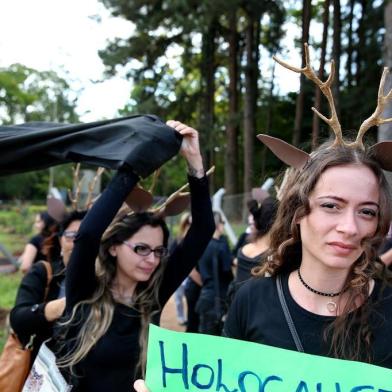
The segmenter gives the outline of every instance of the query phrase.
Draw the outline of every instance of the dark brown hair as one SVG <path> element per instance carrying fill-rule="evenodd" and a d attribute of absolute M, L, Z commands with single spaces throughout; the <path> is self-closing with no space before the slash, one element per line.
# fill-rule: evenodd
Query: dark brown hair
<path fill-rule="evenodd" d="M 380 196 L 379 205 L 378 224 L 374 235 L 370 238 L 366 238 L 363 242 L 364 251 L 352 266 L 343 289 L 347 291 L 349 295 L 348 301 L 343 311 L 325 331 L 324 338 L 331 341 L 331 354 L 338 358 L 346 359 L 371 361 L 371 332 L 368 321 L 371 308 L 371 301 L 367 301 L 371 278 L 385 278 L 385 266 L 377 259 L 377 251 L 389 228 L 391 217 L 391 206 L 388 186 L 384 175 L 380 167 L 367 152 L 361 149 L 344 146 L 340 147 L 332 147 L 327 142 L 313 153 L 304 168 L 293 173 L 289 181 L 279 206 L 276 219 L 271 230 L 271 242 L 270 255 L 265 263 L 254 271 L 255 276 L 261 276 L 267 273 L 273 276 L 284 273 L 288 273 L 300 267 L 302 257 L 301 242 L 298 221 L 310 213 L 309 196 L 314 189 L 320 177 L 328 168 L 349 165 L 362 165 L 370 169 L 378 179 Z M 358 308 L 358 301 L 364 304 Z"/>

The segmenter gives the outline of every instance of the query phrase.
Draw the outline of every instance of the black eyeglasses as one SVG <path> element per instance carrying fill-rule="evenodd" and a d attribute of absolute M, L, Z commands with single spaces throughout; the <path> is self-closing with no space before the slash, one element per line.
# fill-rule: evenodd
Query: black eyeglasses
<path fill-rule="evenodd" d="M 167 248 L 163 246 L 159 246 L 154 249 L 153 249 L 149 246 L 145 244 L 131 244 L 130 242 L 124 241 L 123 240 L 123 244 L 124 244 L 131 249 L 137 254 L 143 256 L 148 256 L 152 252 L 154 253 L 155 257 L 160 258 L 164 257 L 168 254 L 168 250 Z"/>
<path fill-rule="evenodd" d="M 70 231 L 64 231 L 62 235 L 64 237 L 67 239 L 74 240 L 77 234 L 77 231 L 72 231 L 68 230 Z"/>

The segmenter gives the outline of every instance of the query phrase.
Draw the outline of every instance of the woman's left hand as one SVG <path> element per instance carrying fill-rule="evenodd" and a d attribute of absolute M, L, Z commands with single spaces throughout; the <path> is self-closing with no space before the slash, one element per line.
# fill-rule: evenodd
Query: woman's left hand
<path fill-rule="evenodd" d="M 144 380 L 140 379 L 134 382 L 134 388 L 136 391 L 137 392 L 150 392 L 148 388 L 147 388 Z"/>
<path fill-rule="evenodd" d="M 180 152 L 184 157 L 187 161 L 189 167 L 189 171 L 191 175 L 195 176 L 200 178 L 204 176 L 204 171 L 202 159 L 200 151 L 198 131 L 191 127 L 178 121 L 173 120 L 169 120 L 166 124 L 179 132 L 183 136 L 183 140 L 181 145 Z"/>

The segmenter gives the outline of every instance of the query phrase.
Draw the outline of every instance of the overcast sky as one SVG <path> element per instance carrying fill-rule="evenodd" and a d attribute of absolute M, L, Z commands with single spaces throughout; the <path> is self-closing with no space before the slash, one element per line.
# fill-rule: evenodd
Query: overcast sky
<path fill-rule="evenodd" d="M 54 70 L 70 82 L 73 89 L 80 90 L 78 112 L 81 116 L 82 121 L 93 121 L 104 118 L 111 118 L 115 116 L 118 109 L 124 106 L 128 99 L 131 87 L 130 83 L 121 77 L 114 78 L 99 83 L 95 82 L 103 79 L 104 67 L 98 55 L 98 50 L 104 48 L 108 39 L 119 36 L 127 37 L 131 34 L 132 24 L 121 19 L 111 17 L 107 9 L 96 0 L 0 0 L 0 68 L 18 62 L 38 70 Z M 281 90 L 295 90 L 298 85 L 297 77 L 288 71 L 278 66 L 276 70 L 276 75 Z M 286 41 L 292 44 L 293 33 L 289 32 Z M 95 15 L 99 15 L 101 22 L 97 23 Z"/>
<path fill-rule="evenodd" d="M 119 36 L 126 36 L 130 35 L 131 24 L 116 18 L 112 18 L 105 7 L 96 0 L 0 0 L 0 66 L 5 67 L 18 62 L 38 70 L 53 70 L 66 78 L 75 90 L 80 90 L 78 111 L 84 121 L 92 121 L 103 118 L 110 118 L 114 116 L 118 108 L 122 107 L 129 97 L 130 85 L 126 80 L 119 77 L 100 83 L 94 81 L 102 80 L 104 67 L 98 55 L 98 50 L 104 48 L 107 39 Z M 99 15 L 102 20 L 100 24 L 95 20 L 94 15 Z"/>

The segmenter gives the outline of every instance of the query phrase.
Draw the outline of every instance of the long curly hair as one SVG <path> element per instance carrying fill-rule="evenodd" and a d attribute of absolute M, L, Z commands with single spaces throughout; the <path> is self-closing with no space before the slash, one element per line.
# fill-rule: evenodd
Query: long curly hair
<path fill-rule="evenodd" d="M 90 299 L 82 301 L 75 306 L 69 320 L 63 324 L 66 332 L 67 327 L 73 327 L 81 321 L 78 312 L 83 313 L 87 304 L 87 318 L 82 321 L 82 325 L 79 330 L 72 349 L 58 361 L 59 366 L 71 368 L 85 358 L 94 345 L 107 331 L 112 322 L 116 303 L 112 293 L 113 284 L 117 269 L 117 258 L 109 253 L 111 246 L 123 243 L 145 226 L 161 227 L 163 234 L 163 245 L 168 246 L 169 231 L 165 222 L 162 218 L 149 212 L 143 212 L 124 216 L 114 221 L 104 234 L 101 240 L 99 253 L 96 263 L 97 288 Z M 141 326 L 139 337 L 139 357 L 136 372 L 141 375 L 145 373 L 148 327 L 154 316 L 159 314 L 161 310 L 158 297 L 160 285 L 167 259 L 161 259 L 160 263 L 148 281 L 137 283 L 131 306 L 140 314 Z"/>
<path fill-rule="evenodd" d="M 377 178 L 379 186 L 379 206 L 378 223 L 375 234 L 370 238 L 365 238 L 362 244 L 364 251 L 358 259 L 352 265 L 343 288 L 348 294 L 348 301 L 342 312 L 324 331 L 324 339 L 331 342 L 331 355 L 337 358 L 371 361 L 371 331 L 368 320 L 372 308 L 371 301 L 367 301 L 371 279 L 379 278 L 386 282 L 387 274 L 385 266 L 377 259 L 377 250 L 388 231 L 391 219 L 391 205 L 388 187 L 385 177 L 379 165 L 375 162 L 367 151 L 346 147 L 331 147 L 329 141 L 312 153 L 309 160 L 303 169 L 292 173 L 280 203 L 275 221 L 271 230 L 271 245 L 269 255 L 265 263 L 253 271 L 255 276 L 286 274 L 299 268 L 302 257 L 302 246 L 298 222 L 302 218 L 310 213 L 309 196 L 314 189 L 320 177 L 328 168 L 352 164 L 365 166 L 371 170 Z M 364 303 L 359 308 L 355 305 L 359 303 Z"/>

